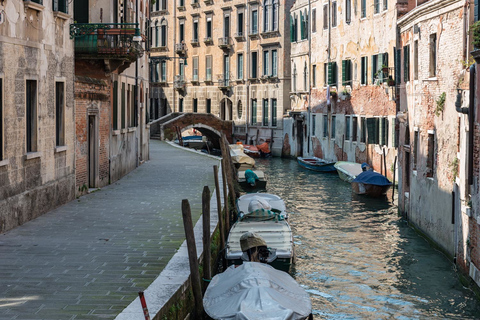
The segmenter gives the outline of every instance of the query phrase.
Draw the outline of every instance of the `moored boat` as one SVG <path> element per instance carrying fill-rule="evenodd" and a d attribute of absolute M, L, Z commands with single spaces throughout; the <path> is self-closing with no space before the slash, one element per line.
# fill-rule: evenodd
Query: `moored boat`
<path fill-rule="evenodd" d="M 277 270 L 266 264 L 257 262 L 247 262 L 236 268 L 232 266 L 224 272 L 214 276 L 205 293 L 203 304 L 205 312 L 213 319 L 247 320 L 254 319 L 297 320 L 312 319 L 310 296 L 288 273 Z"/>
<path fill-rule="evenodd" d="M 297 161 L 299 165 L 307 169 L 320 172 L 334 172 L 337 170 L 334 166 L 335 162 L 326 161 L 326 160 L 315 157 L 297 157 Z"/>
<path fill-rule="evenodd" d="M 362 169 L 361 164 L 353 162 L 343 161 L 337 161 L 334 166 L 336 169 L 340 178 L 345 181 L 351 183 L 361 172 L 362 174 Z"/>
<path fill-rule="evenodd" d="M 290 226 L 286 220 L 287 216 L 284 201 L 276 195 L 259 193 L 260 194 L 248 194 L 240 197 L 237 201 L 237 206 L 239 214 L 238 220 L 234 223 L 231 229 L 227 240 L 226 251 L 226 259 L 228 265 L 239 265 L 246 261 L 245 255 L 241 248 L 240 239 L 242 235 L 248 232 L 253 232 L 263 238 L 267 245 L 271 253 L 268 263 L 277 269 L 288 272 L 294 259 L 294 252 L 293 235 Z"/>
<path fill-rule="evenodd" d="M 244 146 L 241 144 L 231 144 L 230 146 L 229 144 L 231 158 L 236 168 L 240 171 L 244 171 L 248 169 L 252 169 L 255 165 L 255 160 L 249 156 L 244 153 Z"/>
<path fill-rule="evenodd" d="M 376 172 L 372 171 L 364 171 L 357 176 L 352 182 L 352 190 L 357 194 L 362 195 L 366 195 L 374 197 L 378 197 L 385 194 L 392 184 L 387 178 L 380 174 Z"/>

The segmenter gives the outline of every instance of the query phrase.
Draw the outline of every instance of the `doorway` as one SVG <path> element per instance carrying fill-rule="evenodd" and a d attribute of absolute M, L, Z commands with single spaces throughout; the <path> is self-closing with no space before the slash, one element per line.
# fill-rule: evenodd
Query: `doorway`
<path fill-rule="evenodd" d="M 95 115 L 89 115 L 88 118 L 88 188 L 96 188 L 97 186 L 98 168 L 97 170 L 98 164 L 98 154 L 97 139 L 98 141 L 97 134 L 97 120 Z"/>

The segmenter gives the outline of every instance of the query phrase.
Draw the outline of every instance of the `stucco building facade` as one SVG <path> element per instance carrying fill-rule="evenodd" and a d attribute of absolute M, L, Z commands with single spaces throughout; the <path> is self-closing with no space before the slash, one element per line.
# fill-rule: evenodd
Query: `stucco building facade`
<path fill-rule="evenodd" d="M 13 1 L 0 2 L 0 232 L 11 229 L 73 199 L 75 195 L 75 150 L 74 142 L 75 134 L 73 92 L 74 48 L 69 36 L 69 26 L 72 21 L 71 13 L 74 5 L 67 1 Z"/>
<path fill-rule="evenodd" d="M 151 80 L 150 103 L 150 118 L 152 122 L 171 112 L 211 113 L 223 120 L 234 120 L 234 132 L 236 140 L 249 144 L 259 144 L 261 139 L 272 142 L 271 146 L 273 154 L 280 155 L 282 143 L 282 118 L 289 105 L 288 92 L 290 85 L 289 37 L 288 13 L 292 2 L 268 1 L 238 1 L 219 2 L 194 0 L 190 2 L 166 0 L 153 4 L 150 27 L 150 76 Z"/>
<path fill-rule="evenodd" d="M 284 155 L 291 156 L 304 156 L 311 155 L 330 160 L 340 160 L 360 162 L 368 162 L 377 171 L 391 178 L 393 174 L 392 169 L 396 155 L 397 130 L 395 124 L 397 90 L 395 69 L 396 39 L 396 20 L 399 13 L 397 1 L 376 1 L 371 5 L 365 1 L 297 1 L 291 10 L 290 17 L 293 35 L 291 39 L 292 52 L 291 56 L 292 82 L 290 98 L 291 104 L 291 118 L 286 121 Z"/>
<path fill-rule="evenodd" d="M 469 68 L 473 61 L 470 54 L 471 49 L 469 28 L 474 18 L 474 11 L 478 9 L 467 1 L 455 1 L 434 0 L 421 3 L 409 2 L 408 13 L 398 21 L 399 33 L 399 49 L 401 49 L 401 69 L 400 104 L 398 115 L 400 133 L 399 155 L 401 183 L 399 187 L 399 209 L 415 226 L 438 244 L 455 262 L 479 284 L 480 280 L 478 244 L 478 210 L 473 203 L 478 193 L 478 174 L 474 177 L 474 128 L 473 121 L 477 103 L 470 96 L 470 80 L 475 68 Z"/>

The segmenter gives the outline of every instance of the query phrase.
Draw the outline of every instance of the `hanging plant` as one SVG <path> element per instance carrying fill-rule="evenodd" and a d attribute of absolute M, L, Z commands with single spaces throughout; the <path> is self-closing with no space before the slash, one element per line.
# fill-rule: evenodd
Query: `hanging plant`
<path fill-rule="evenodd" d="M 472 34 L 474 48 L 480 49 L 480 21 L 478 21 L 471 25 L 470 30 Z"/>
<path fill-rule="evenodd" d="M 446 99 L 446 94 L 444 91 L 438 98 L 436 102 L 437 106 L 435 110 L 435 112 L 436 116 L 438 116 L 444 111 L 444 107 Z"/>

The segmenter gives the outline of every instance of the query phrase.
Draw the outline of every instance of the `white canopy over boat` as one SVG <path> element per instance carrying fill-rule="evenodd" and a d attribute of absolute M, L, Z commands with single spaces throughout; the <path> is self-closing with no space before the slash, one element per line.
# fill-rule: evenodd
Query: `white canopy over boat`
<path fill-rule="evenodd" d="M 255 262 L 245 262 L 236 268 L 232 266 L 222 273 L 215 276 L 207 288 L 203 301 L 205 311 L 212 319 L 239 320 L 265 319 L 286 320 L 298 320 L 305 319 L 311 314 L 311 304 L 310 297 L 288 273 L 277 270 L 266 264 Z"/>
<path fill-rule="evenodd" d="M 245 165 L 248 167 L 253 167 L 255 164 L 255 160 L 244 153 L 244 149 L 243 145 L 239 144 L 233 144 L 229 145 L 230 149 L 230 153 L 233 163 L 237 163 L 241 165 Z"/>

